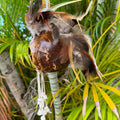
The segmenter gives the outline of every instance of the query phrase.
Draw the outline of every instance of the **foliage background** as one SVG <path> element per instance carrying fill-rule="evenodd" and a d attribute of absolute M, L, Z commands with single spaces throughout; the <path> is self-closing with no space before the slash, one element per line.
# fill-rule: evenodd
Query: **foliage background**
<path fill-rule="evenodd" d="M 79 22 L 85 27 L 85 31 L 91 36 L 93 44 L 93 49 L 94 55 L 96 59 L 97 64 L 100 70 L 103 74 L 105 78 L 103 78 L 106 84 L 106 85 L 110 85 L 119 89 L 120 83 L 119 79 L 120 73 L 120 37 L 119 32 L 120 34 L 120 22 L 119 24 L 120 18 L 119 10 L 120 4 L 117 9 L 118 1 L 116 0 L 94 0 L 91 11 L 89 13 L 84 19 L 84 20 Z M 24 17 L 29 7 L 29 0 L 0 0 L 0 32 L 0 53 L 2 53 L 6 48 L 9 52 L 11 60 L 15 65 L 24 84 L 27 91 L 28 86 L 30 82 L 36 75 L 35 71 L 29 60 L 29 57 L 27 51 L 28 46 L 31 39 L 31 35 L 25 26 Z M 78 69 L 80 79 L 84 82 L 84 85 L 79 84 L 74 75 L 74 74 L 70 68 L 69 74 L 59 81 L 60 87 L 63 110 L 64 119 L 73 120 L 82 119 L 83 95 L 83 91 L 87 82 L 89 85 L 88 97 L 86 113 L 84 120 L 88 119 L 91 120 L 97 120 L 99 119 L 97 111 L 92 93 L 92 84 L 102 83 L 97 77 L 92 79 L 91 81 L 85 80 L 81 73 L 80 73 Z M 5 116 L 7 116 L 6 119 L 26 119 L 22 114 L 18 108 L 17 104 L 10 93 L 10 92 L 6 87 L 5 79 L 1 77 L 0 86 L 0 94 L 1 92 L 0 99 L 1 97 L 0 109 L 4 111 Z M 85 12 L 86 9 L 90 2 L 90 0 L 83 0 L 83 1 L 59 8 L 58 10 L 62 11 L 66 11 L 66 12 L 71 14 L 78 15 Z M 109 107 L 98 89 L 96 89 L 100 104 L 101 108 L 101 113 L 103 120 L 116 120 L 117 118 Z M 116 106 L 118 111 L 120 115 L 120 97 L 115 93 L 105 89 L 105 88 L 101 89 L 108 94 Z M 48 98 L 48 104 L 50 104 L 52 99 L 51 96 L 49 84 L 46 77 L 46 87 Z M 70 0 L 51 0 L 51 6 Z M 37 100 L 35 96 L 33 96 L 33 100 Z M 52 120 L 54 115 L 52 112 Z M 7 101 L 13 101 L 11 102 L 5 102 Z M 67 83 L 65 80 L 66 77 Z M 52 106 L 51 109 L 53 111 Z"/>

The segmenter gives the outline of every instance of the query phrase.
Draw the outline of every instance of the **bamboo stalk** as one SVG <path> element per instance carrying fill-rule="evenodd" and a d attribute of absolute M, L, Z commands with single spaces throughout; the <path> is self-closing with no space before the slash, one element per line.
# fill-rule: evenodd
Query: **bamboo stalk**
<path fill-rule="evenodd" d="M 48 73 L 48 79 L 49 77 L 50 85 L 53 98 L 55 94 L 59 89 L 59 85 L 57 80 L 58 80 L 57 76 L 57 72 L 52 72 Z M 58 93 L 56 97 L 54 100 L 54 104 L 55 116 L 55 120 L 63 120 L 62 112 L 61 101 Z"/>

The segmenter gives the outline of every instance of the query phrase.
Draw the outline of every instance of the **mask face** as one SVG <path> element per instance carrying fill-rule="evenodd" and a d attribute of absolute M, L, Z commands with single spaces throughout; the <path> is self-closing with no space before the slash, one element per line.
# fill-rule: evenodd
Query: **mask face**
<path fill-rule="evenodd" d="M 75 68 L 81 69 L 82 72 L 87 76 L 89 72 L 92 75 L 97 75 L 97 70 L 98 72 L 96 65 L 92 59 L 89 55 L 89 49 L 91 49 L 91 41 L 90 37 L 80 28 L 85 28 L 81 25 L 78 25 L 77 21 L 74 16 L 68 14 L 64 12 L 62 12 L 56 11 L 58 12 L 51 11 L 45 8 L 40 10 L 35 13 L 34 11 L 35 5 L 30 4 L 30 9 L 26 15 L 25 19 L 27 27 L 30 31 L 32 36 L 33 36 L 33 39 L 30 44 L 29 49 L 32 63 L 36 68 L 37 69 L 43 72 L 51 72 L 58 71 L 62 70 L 66 68 L 70 62 L 69 49 L 70 43 L 72 43 L 73 48 L 71 52 L 72 52 L 72 56 L 71 60 L 73 61 Z"/>

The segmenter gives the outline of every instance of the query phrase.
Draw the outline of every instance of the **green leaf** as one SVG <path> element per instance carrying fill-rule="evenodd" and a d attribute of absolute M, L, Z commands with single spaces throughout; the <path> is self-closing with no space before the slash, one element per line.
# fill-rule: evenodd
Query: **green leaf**
<path fill-rule="evenodd" d="M 0 55 L 7 47 L 8 49 L 9 45 L 5 43 L 2 43 L 0 46 Z"/>
<path fill-rule="evenodd" d="M 107 113 L 107 120 L 113 120 L 112 117 L 112 111 L 109 107 Z"/>
<path fill-rule="evenodd" d="M 67 120 L 76 120 L 78 116 L 81 112 L 82 108 L 82 106 L 79 106 L 79 107 L 72 109 L 72 111 L 68 117 Z"/>
<path fill-rule="evenodd" d="M 99 120 L 98 112 L 96 108 L 95 111 L 95 120 Z"/>
<path fill-rule="evenodd" d="M 87 109 L 85 116 L 83 119 L 83 120 L 87 120 L 89 116 L 91 113 L 92 112 L 93 112 L 94 107 L 95 109 L 95 104 L 88 103 L 90 104 L 88 108 Z"/>
<path fill-rule="evenodd" d="M 15 44 L 12 44 L 10 47 L 10 58 L 13 63 L 14 52 Z"/>
<path fill-rule="evenodd" d="M 103 20 L 100 28 L 101 28 L 100 32 L 101 30 L 101 36 L 103 34 L 104 30 L 105 26 L 104 28 L 106 21 L 107 23 L 107 19 L 108 20 L 113 16 L 109 16 L 107 17 Z"/>
<path fill-rule="evenodd" d="M 103 101 L 101 101 L 102 105 L 101 103 L 102 108 L 101 111 L 102 119 L 105 120 L 106 120 L 106 116 L 107 108 L 107 104 Z"/>
<path fill-rule="evenodd" d="M 112 112 L 112 120 L 118 120 L 115 114 Z"/>

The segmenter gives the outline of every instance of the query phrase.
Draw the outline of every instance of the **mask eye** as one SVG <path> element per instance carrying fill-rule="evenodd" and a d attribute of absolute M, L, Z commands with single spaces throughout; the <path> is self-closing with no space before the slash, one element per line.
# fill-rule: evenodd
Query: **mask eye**
<path fill-rule="evenodd" d="M 39 12 L 35 14 L 35 16 L 34 20 L 38 22 L 40 21 L 44 21 L 44 18 L 41 12 Z"/>
<path fill-rule="evenodd" d="M 30 48 L 28 48 L 28 53 L 31 61 L 32 61 L 32 57 Z"/>

